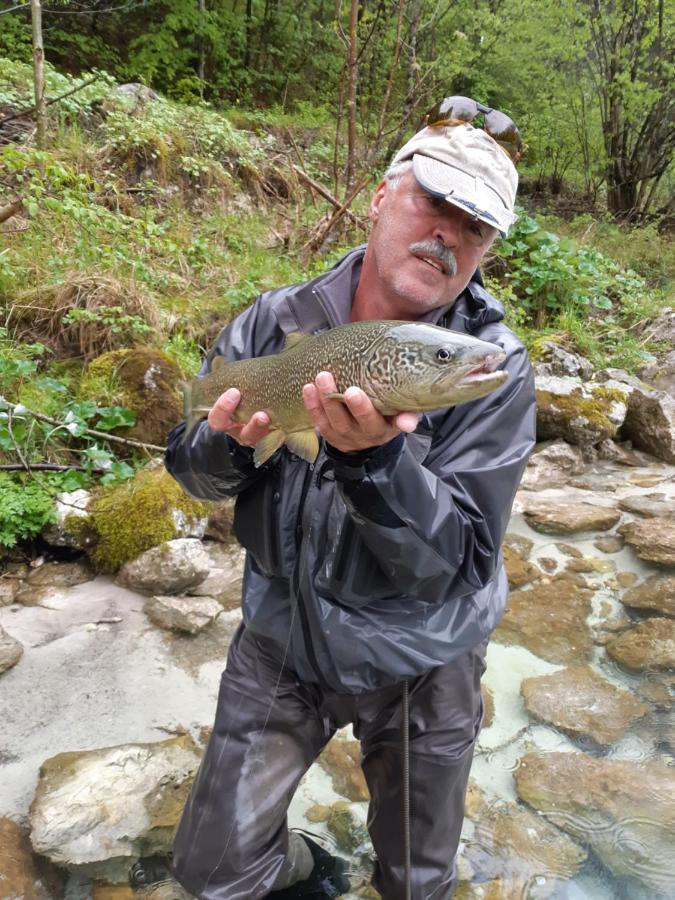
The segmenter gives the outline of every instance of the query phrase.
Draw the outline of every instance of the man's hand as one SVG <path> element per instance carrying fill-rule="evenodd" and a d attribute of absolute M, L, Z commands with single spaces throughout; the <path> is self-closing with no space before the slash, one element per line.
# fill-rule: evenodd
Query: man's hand
<path fill-rule="evenodd" d="M 303 389 L 303 400 L 315 426 L 326 441 L 342 452 L 353 452 L 385 444 L 402 432 L 413 432 L 417 426 L 418 418 L 416 413 L 403 412 L 391 417 L 384 417 L 377 411 L 364 391 L 357 387 L 349 387 L 344 394 L 346 403 L 333 399 L 328 399 L 327 395 L 337 390 L 333 376 L 327 372 L 320 372 L 313 384 L 306 384 Z"/>
<path fill-rule="evenodd" d="M 243 446 L 253 447 L 270 432 L 270 420 L 265 412 L 256 412 L 247 423 L 236 423 L 233 419 L 234 413 L 241 399 L 240 391 L 234 387 L 226 391 L 219 397 L 206 418 L 210 428 L 215 431 L 223 431 Z"/>

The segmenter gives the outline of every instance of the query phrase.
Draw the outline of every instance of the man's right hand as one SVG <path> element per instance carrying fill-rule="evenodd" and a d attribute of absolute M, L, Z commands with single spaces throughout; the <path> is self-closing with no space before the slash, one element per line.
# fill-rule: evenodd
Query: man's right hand
<path fill-rule="evenodd" d="M 214 431 L 224 432 L 243 446 L 250 447 L 255 447 L 258 442 L 270 432 L 270 423 L 269 416 L 263 411 L 255 412 L 247 423 L 238 423 L 233 420 L 234 413 L 241 400 L 240 390 L 232 388 L 221 394 L 208 414 L 207 421 L 210 428 Z"/>

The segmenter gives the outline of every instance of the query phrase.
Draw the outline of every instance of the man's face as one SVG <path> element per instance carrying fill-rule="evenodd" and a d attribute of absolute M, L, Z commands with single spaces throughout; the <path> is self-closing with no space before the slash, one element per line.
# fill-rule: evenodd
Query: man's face
<path fill-rule="evenodd" d="M 386 182 L 380 184 L 371 202 L 370 217 L 373 224 L 364 265 L 370 268 L 369 286 L 381 294 L 380 306 L 386 309 L 389 318 L 418 318 L 433 309 L 453 302 L 464 289 L 497 233 L 495 229 L 476 219 L 443 199 L 430 194 L 422 188 L 410 170 L 405 172 L 398 185 L 393 187 Z"/>

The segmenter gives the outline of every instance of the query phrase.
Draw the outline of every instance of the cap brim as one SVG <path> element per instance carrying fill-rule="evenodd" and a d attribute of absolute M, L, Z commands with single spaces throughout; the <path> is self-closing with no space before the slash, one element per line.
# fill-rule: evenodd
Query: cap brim
<path fill-rule="evenodd" d="M 416 178 L 423 188 L 436 195 L 444 197 L 448 202 L 498 230 L 504 237 L 507 233 L 509 228 L 516 220 L 516 215 L 506 208 L 498 193 L 482 180 L 455 166 L 421 154 L 414 154 L 413 159 L 413 170 Z"/>

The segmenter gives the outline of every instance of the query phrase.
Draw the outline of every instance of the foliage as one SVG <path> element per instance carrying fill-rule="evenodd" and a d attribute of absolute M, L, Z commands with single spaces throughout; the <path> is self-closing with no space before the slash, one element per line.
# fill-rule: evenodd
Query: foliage
<path fill-rule="evenodd" d="M 13 547 L 18 541 L 36 536 L 46 524 L 55 521 L 54 492 L 48 490 L 29 476 L 0 472 L 0 548 Z"/>

